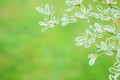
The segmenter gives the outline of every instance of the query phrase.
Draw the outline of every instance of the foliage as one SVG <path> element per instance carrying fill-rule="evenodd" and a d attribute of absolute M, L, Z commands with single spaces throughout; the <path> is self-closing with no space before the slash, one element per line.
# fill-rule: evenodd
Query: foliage
<path fill-rule="evenodd" d="M 45 15 L 45 16 L 44 20 L 39 22 L 40 25 L 45 27 L 42 30 L 42 32 L 47 30 L 47 29 L 55 27 L 55 25 L 59 24 L 59 23 L 63 26 L 64 26 L 70 23 L 74 23 L 79 21 L 81 20 L 85 20 L 89 26 L 89 28 L 85 30 L 85 32 L 83 36 L 79 36 L 75 39 L 76 45 L 76 46 L 80 46 L 84 45 L 85 48 L 89 48 L 91 45 L 95 44 L 96 48 L 95 49 L 94 55 L 93 53 L 88 55 L 88 58 L 90 58 L 89 64 L 92 66 L 95 62 L 95 61 L 99 56 L 103 55 L 112 56 L 116 55 L 116 61 L 113 66 L 114 67 L 110 67 L 109 70 L 111 73 L 109 76 L 109 80 L 118 80 L 119 77 L 120 79 L 120 26 L 117 21 L 120 19 L 120 8 L 116 5 L 117 3 L 117 1 L 113 0 L 105 0 L 101 2 L 101 5 L 98 5 L 96 4 L 95 8 L 90 4 L 87 6 L 84 5 L 84 0 L 66 0 L 66 4 L 68 7 L 69 8 L 65 9 L 65 13 L 64 13 L 62 18 L 60 19 L 57 18 L 54 13 L 53 7 L 51 7 L 47 4 L 46 3 L 45 8 L 37 7 L 36 10 L 41 13 Z M 96 43 L 95 43 L 97 39 L 102 39 L 102 38 L 105 33 L 110 34 L 110 36 L 107 36 L 105 41 L 101 40 L 100 44 Z M 78 12 L 76 12 L 72 15 L 70 16 L 66 13 L 71 12 L 75 8 L 78 7 L 80 11 Z M 110 24 L 104 25 L 98 21 L 94 21 L 93 19 L 96 19 L 105 22 L 109 22 Z M 100 1 L 98 0 L 92 0 L 95 1 Z M 101 6 L 104 5 L 105 5 L 105 7 Z M 96 10 L 97 10 L 97 12 L 93 11 Z M 110 23 L 114 23 L 112 24 Z"/>

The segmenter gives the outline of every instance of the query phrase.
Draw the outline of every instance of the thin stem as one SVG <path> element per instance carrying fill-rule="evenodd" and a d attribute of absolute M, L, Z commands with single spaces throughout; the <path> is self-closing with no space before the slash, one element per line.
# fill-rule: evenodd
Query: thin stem
<path fill-rule="evenodd" d="M 97 55 L 98 57 L 104 55 L 104 53 L 100 53 L 102 54 Z"/>

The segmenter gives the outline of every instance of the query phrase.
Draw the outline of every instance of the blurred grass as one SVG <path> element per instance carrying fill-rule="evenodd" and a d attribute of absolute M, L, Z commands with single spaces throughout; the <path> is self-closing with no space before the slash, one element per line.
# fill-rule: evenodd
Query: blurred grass
<path fill-rule="evenodd" d="M 82 47 L 77 47 L 73 44 L 75 44 L 74 39 L 80 34 L 78 33 L 83 33 L 86 27 L 85 22 L 70 24 L 69 25 L 65 27 L 57 26 L 57 27 L 53 29 L 49 29 L 49 30 L 43 33 L 39 32 L 42 27 L 38 25 L 38 23 L 43 17 L 44 16 L 34 10 L 38 6 L 44 6 L 45 3 L 49 3 L 51 5 L 55 5 L 56 14 L 60 17 L 62 16 L 63 11 L 66 6 L 64 0 L 10 0 L 1 0 L 0 3 L 0 80 L 108 80 L 108 67 L 112 66 L 112 65 L 114 61 L 111 57 L 102 56 L 101 58 L 98 58 L 96 64 L 92 67 L 89 66 L 87 56 L 88 54 L 93 52 L 94 48 L 85 49 Z M 86 4 L 88 3 L 86 0 Z"/>

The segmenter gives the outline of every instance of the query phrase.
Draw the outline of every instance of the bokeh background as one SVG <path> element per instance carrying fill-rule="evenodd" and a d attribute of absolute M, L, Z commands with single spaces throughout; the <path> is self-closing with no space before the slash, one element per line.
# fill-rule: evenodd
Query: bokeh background
<path fill-rule="evenodd" d="M 62 17 L 63 12 L 66 7 L 65 2 L 65 0 L 0 0 L 0 80 L 108 80 L 108 75 L 109 73 L 108 68 L 113 65 L 115 61 L 112 57 L 102 56 L 98 58 L 94 66 L 92 66 L 92 67 L 88 65 L 89 60 L 87 57 L 88 54 L 94 52 L 94 46 L 85 50 L 83 46 L 81 47 L 77 47 L 76 48 L 74 39 L 78 36 L 83 34 L 85 29 L 87 28 L 85 21 L 83 21 L 67 25 L 68 26 L 62 27 L 61 25 L 57 25 L 56 28 L 50 29 L 43 33 L 39 31 L 43 28 L 37 23 L 44 18 L 44 15 L 43 15 L 39 13 L 34 9 L 39 6 L 45 7 L 44 6 L 44 4 L 48 3 L 55 6 L 54 9 L 56 10 L 56 14 L 58 17 Z M 85 5 L 86 5 L 92 0 L 85 0 Z M 92 3 L 93 5 L 97 3 Z M 73 13 L 69 13 L 67 14 L 71 14 Z"/>

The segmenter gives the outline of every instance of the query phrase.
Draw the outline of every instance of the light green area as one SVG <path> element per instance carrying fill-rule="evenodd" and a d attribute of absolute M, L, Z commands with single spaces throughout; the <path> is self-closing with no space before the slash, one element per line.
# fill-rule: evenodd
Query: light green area
<path fill-rule="evenodd" d="M 87 57 L 88 54 L 94 52 L 94 45 L 92 48 L 86 49 L 85 50 L 83 46 L 81 47 L 77 47 L 73 44 L 75 44 L 74 39 L 79 35 L 84 33 L 84 31 L 87 27 L 85 21 L 79 22 L 63 27 L 61 27 L 61 25 L 56 26 L 56 28 L 52 29 L 50 29 L 42 34 L 40 31 L 42 27 L 40 26 L 39 26 L 38 22 L 43 19 L 44 16 L 37 12 L 36 12 L 35 8 L 38 6 L 44 6 L 45 2 L 55 6 L 56 14 L 60 17 L 62 17 L 62 13 L 64 12 L 64 8 L 66 7 L 65 2 L 64 0 L 1 0 L 0 3 L 0 80 L 108 80 L 108 75 L 109 73 L 108 68 L 113 65 L 114 61 L 113 57 L 101 56 L 103 57 L 98 58 L 94 66 L 92 66 L 92 67 L 88 65 L 89 60 Z M 86 0 L 85 4 L 89 4 L 88 0 Z"/>

